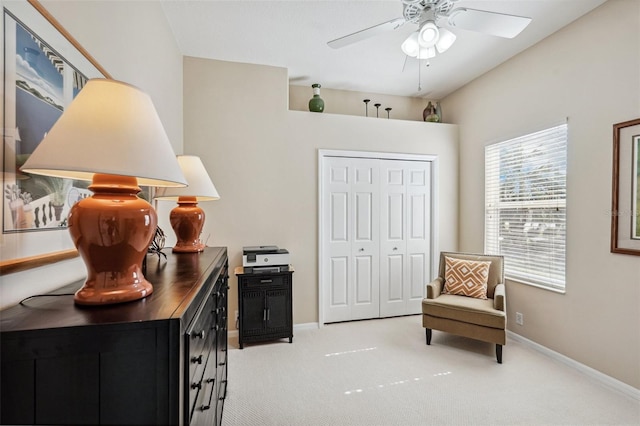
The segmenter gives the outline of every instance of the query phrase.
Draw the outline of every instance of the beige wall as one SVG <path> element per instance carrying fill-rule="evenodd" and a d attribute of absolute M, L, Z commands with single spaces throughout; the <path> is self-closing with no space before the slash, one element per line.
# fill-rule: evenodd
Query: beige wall
<path fill-rule="evenodd" d="M 67 0 L 42 0 L 41 2 L 54 16 L 105 69 L 114 79 L 123 81 L 138 87 L 150 95 L 176 153 L 181 153 L 183 141 L 182 114 L 182 57 L 162 9 L 160 2 L 154 1 L 118 1 L 96 0 L 89 1 Z"/>
<path fill-rule="evenodd" d="M 182 58 L 163 13 L 159 2 L 69 1 L 45 0 L 41 2 L 62 25 L 114 78 L 138 86 L 151 96 L 176 153 L 181 153 L 183 144 L 182 111 Z M 86 276 L 85 265 L 78 259 L 0 277 L 0 309 L 15 304 L 23 298 L 35 294 L 46 292 Z M 0 234 L 0 251 L 16 251 L 15 247 L 6 248 L 5 244 L 21 244 L 20 239 L 3 239 Z M 60 238 L 70 239 L 67 232 L 60 232 Z"/>
<path fill-rule="evenodd" d="M 273 244 L 289 249 L 294 267 L 294 324 L 318 323 L 318 186 L 317 177 L 318 149 L 330 149 L 428 154 L 438 155 L 440 172 L 439 229 L 441 249 L 455 249 L 457 244 L 457 126 L 398 120 L 379 120 L 335 114 L 288 111 L 287 69 L 200 59 L 186 57 L 184 63 L 184 100 L 185 152 L 201 156 L 221 196 L 220 201 L 201 203 L 207 214 L 204 235 L 210 245 L 228 246 L 231 267 L 242 265 L 242 246 Z M 237 306 L 237 279 L 232 275 L 229 308 L 232 318 Z M 233 320 L 229 327 L 236 328 Z"/>
<path fill-rule="evenodd" d="M 345 91 L 322 87 L 320 95 L 325 102 L 325 113 L 352 115 L 364 117 L 387 119 L 387 112 L 385 108 L 390 107 L 389 118 L 396 119 L 418 121 L 423 121 L 423 111 L 428 104 L 428 100 L 421 98 L 397 96 L 364 92 Z M 313 89 L 309 86 L 289 85 L 289 110 L 308 111 L 308 103 L 313 95 Z M 381 104 L 378 111 L 378 117 L 376 117 L 375 103 Z M 368 106 L 368 112 L 365 108 L 364 99 L 370 99 Z"/>
<path fill-rule="evenodd" d="M 524 314 L 524 327 L 511 320 L 508 327 L 518 334 L 635 387 L 640 389 L 640 257 L 609 253 L 612 161 L 612 124 L 640 117 L 640 3 L 635 0 L 610 0 L 599 8 L 446 98 L 442 104 L 451 120 L 460 125 L 460 246 L 461 250 L 478 251 L 483 250 L 483 149 L 485 145 L 547 126 L 567 117 L 569 126 L 567 220 L 568 225 L 566 294 L 560 294 L 512 282 L 507 285 L 509 319 L 514 319 L 516 310 Z"/>

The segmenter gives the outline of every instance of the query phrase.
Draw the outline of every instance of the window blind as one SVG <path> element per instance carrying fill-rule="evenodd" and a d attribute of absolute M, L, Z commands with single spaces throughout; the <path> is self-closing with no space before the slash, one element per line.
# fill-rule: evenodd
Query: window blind
<path fill-rule="evenodd" d="M 505 259 L 505 277 L 526 283 L 561 290 L 565 287 L 566 231 L 566 183 L 567 123 L 551 128 L 487 146 L 485 150 L 485 253 L 503 255 Z"/>

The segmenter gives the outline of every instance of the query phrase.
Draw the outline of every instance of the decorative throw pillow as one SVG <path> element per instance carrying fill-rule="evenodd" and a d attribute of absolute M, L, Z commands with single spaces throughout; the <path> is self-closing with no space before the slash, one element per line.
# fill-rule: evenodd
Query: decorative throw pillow
<path fill-rule="evenodd" d="M 445 284 L 444 293 L 450 294 L 467 296 L 482 299 L 487 299 L 487 284 L 490 265 L 491 261 L 477 261 L 458 259 L 445 256 Z"/>

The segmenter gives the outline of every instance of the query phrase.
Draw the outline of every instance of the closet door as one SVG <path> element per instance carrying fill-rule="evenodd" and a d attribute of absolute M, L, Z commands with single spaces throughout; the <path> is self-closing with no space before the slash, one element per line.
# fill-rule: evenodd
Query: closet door
<path fill-rule="evenodd" d="M 323 274 L 325 282 L 322 283 L 325 314 L 325 322 L 332 322 L 379 317 L 379 203 L 379 160 L 350 158 L 330 158 L 324 163 L 323 224 L 324 233 Z"/>
<path fill-rule="evenodd" d="M 380 317 L 420 313 L 426 285 L 430 275 L 431 262 L 430 247 L 430 205 L 431 201 L 430 162 L 381 160 L 381 199 L 380 218 L 381 226 L 380 249 Z"/>

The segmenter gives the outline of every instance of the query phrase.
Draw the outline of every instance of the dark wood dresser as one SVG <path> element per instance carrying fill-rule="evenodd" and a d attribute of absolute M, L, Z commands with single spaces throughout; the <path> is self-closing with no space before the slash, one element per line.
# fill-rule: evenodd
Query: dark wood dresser
<path fill-rule="evenodd" d="M 165 249 L 166 259 L 149 254 L 145 276 L 154 286 L 153 294 L 144 299 L 122 304 L 90 307 L 75 305 L 72 296 L 46 296 L 29 299 L 18 305 L 0 312 L 0 424 L 106 424 L 111 425 L 220 424 L 227 385 L 227 317 L 228 261 L 226 248 L 207 248 L 201 253 L 171 253 L 171 249 Z M 82 286 L 79 280 L 52 293 L 72 293 Z"/>

